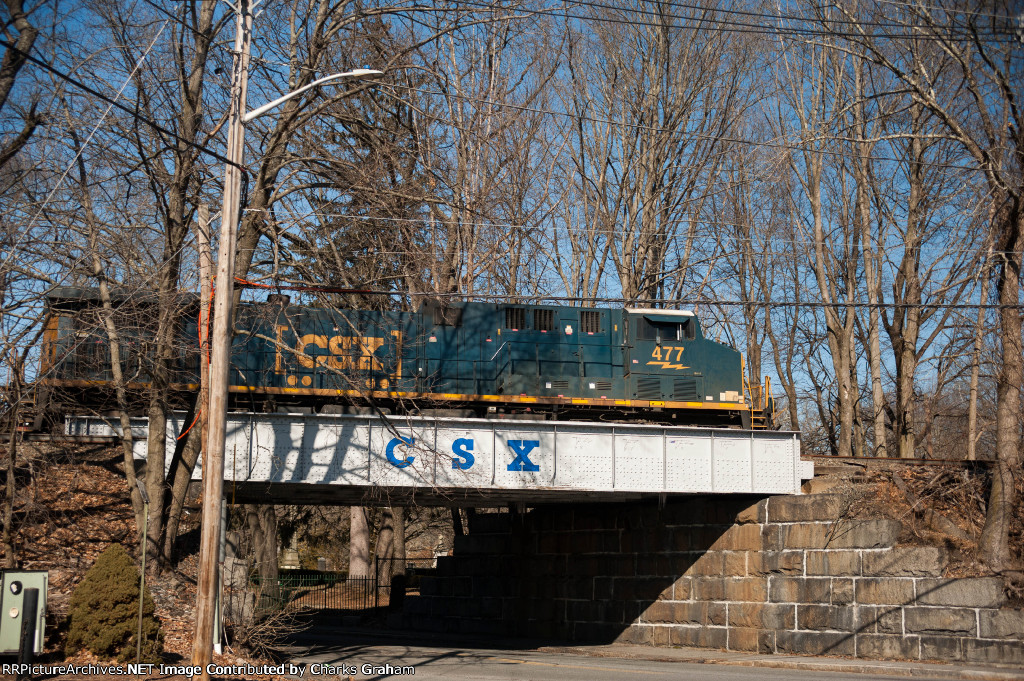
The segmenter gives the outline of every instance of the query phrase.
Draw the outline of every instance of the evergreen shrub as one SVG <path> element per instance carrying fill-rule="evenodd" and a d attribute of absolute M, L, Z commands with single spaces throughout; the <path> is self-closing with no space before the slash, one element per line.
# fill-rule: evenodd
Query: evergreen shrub
<path fill-rule="evenodd" d="M 84 649 L 100 657 L 111 658 L 116 656 L 119 661 L 134 661 L 136 652 L 136 634 L 138 630 L 139 590 L 140 575 L 133 560 L 123 546 L 115 543 L 102 553 L 72 594 L 70 606 L 70 624 L 66 650 L 69 654 Z M 143 641 L 141 662 L 159 663 L 163 645 L 163 636 L 159 622 L 155 615 L 155 606 L 147 585 L 143 602 Z"/>

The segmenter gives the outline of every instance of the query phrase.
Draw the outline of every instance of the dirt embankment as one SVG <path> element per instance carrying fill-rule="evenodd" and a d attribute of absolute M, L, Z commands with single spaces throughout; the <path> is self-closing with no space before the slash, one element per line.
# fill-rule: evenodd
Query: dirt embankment
<path fill-rule="evenodd" d="M 978 561 L 978 543 L 986 518 L 989 477 L 988 467 L 983 464 L 966 464 L 902 465 L 897 462 L 885 462 L 835 475 L 831 491 L 842 493 L 848 500 L 847 513 L 853 517 L 889 517 L 900 521 L 904 529 L 899 539 L 899 544 L 940 546 L 948 552 L 949 560 L 946 577 L 982 576 L 993 574 Z M 1024 475 L 1016 479 L 1018 502 L 1011 525 L 1010 543 L 1019 565 L 1024 561 L 1024 502 Z M 1024 601 L 1024 592 L 1011 595 Z"/>

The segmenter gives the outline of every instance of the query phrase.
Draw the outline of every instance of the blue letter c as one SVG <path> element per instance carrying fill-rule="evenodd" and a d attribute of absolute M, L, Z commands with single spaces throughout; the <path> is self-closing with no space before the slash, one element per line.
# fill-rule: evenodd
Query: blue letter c
<path fill-rule="evenodd" d="M 412 445 L 415 439 L 411 437 L 399 437 L 391 439 L 386 448 L 386 456 L 389 462 L 396 467 L 400 468 L 404 468 L 412 464 L 414 457 L 410 456 L 400 461 L 395 455 L 395 448 L 400 444 Z"/>

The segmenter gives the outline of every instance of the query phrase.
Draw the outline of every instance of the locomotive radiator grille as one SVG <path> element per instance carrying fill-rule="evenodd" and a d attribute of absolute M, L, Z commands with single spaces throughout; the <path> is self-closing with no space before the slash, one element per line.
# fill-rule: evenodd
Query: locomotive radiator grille
<path fill-rule="evenodd" d="M 697 380 L 694 378 L 676 378 L 673 383 L 673 398 L 678 400 L 689 401 L 702 401 L 698 391 Z"/>
<path fill-rule="evenodd" d="M 637 383 L 637 398 L 645 400 L 657 400 L 662 398 L 661 383 L 660 378 L 638 378 Z"/>

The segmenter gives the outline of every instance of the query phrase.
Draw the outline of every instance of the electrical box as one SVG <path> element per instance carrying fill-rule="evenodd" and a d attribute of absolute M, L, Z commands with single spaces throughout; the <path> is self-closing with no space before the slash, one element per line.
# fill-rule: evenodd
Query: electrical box
<path fill-rule="evenodd" d="M 26 589 L 37 589 L 39 594 L 36 614 L 37 622 L 33 649 L 36 654 L 42 654 L 45 631 L 45 621 L 48 575 L 47 571 L 34 571 L 4 570 L 0 573 L 0 645 L 0 654 L 18 654 L 23 618 L 23 602 Z"/>

